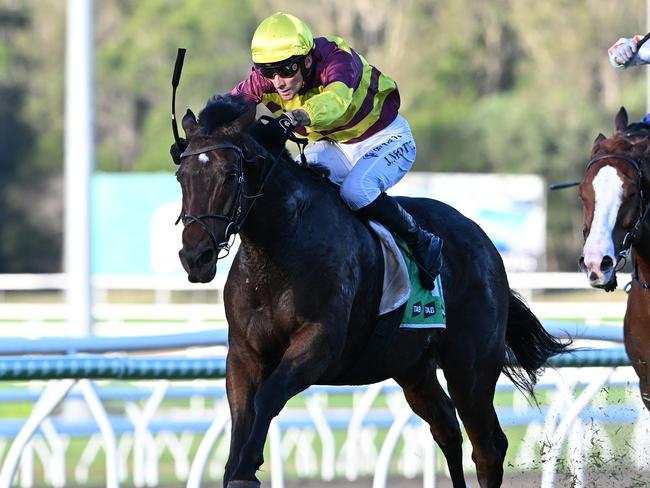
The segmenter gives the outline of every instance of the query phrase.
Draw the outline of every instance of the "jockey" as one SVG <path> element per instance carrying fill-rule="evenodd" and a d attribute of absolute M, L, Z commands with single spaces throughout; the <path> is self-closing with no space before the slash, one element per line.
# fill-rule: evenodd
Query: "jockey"
<path fill-rule="evenodd" d="M 333 36 L 314 38 L 308 26 L 294 15 L 278 12 L 263 20 L 253 35 L 251 46 L 253 66 L 251 74 L 232 90 L 232 94 L 241 94 L 254 103 L 263 104 L 289 127 L 313 142 L 304 150 L 308 164 L 317 164 L 329 168 L 331 180 L 339 186 L 342 199 L 351 209 L 366 218 L 378 221 L 405 241 L 421 266 L 420 280 L 425 288 L 432 289 L 442 264 L 442 240 L 419 226 L 411 215 L 385 192 L 399 181 L 412 167 L 416 157 L 416 147 L 408 122 L 398 113 L 400 98 L 396 83 L 369 63 L 359 54 L 350 48 L 343 39 Z"/>
<path fill-rule="evenodd" d="M 608 50 L 608 56 L 610 64 L 616 69 L 619 70 L 638 65 L 650 64 L 650 42 L 644 44 L 638 49 L 638 42 L 644 37 L 641 35 L 636 35 L 630 38 L 619 38 Z M 650 114 L 646 114 L 641 120 L 642 123 L 650 124 Z"/>

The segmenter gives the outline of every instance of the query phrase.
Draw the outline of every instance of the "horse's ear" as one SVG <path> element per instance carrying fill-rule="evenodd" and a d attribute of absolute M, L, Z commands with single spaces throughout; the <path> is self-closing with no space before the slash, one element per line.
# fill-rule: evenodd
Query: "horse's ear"
<path fill-rule="evenodd" d="M 606 140 L 606 136 L 601 133 L 599 133 L 597 137 L 595 139 L 593 143 L 593 147 L 594 147 L 604 140 Z"/>
<path fill-rule="evenodd" d="M 622 105 L 616 116 L 615 121 L 615 127 L 618 132 L 623 131 L 628 125 L 628 115 L 626 110 Z"/>
<path fill-rule="evenodd" d="M 187 138 L 190 138 L 196 129 L 198 125 L 196 118 L 193 112 L 189 108 L 183 117 L 182 122 L 182 126 L 185 132 Z"/>

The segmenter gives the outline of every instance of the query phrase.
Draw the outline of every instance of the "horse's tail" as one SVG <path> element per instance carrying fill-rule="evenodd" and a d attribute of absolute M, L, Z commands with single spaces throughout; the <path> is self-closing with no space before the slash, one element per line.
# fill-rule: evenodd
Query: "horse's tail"
<path fill-rule="evenodd" d="M 503 370 L 504 374 L 521 390 L 529 393 L 534 399 L 533 388 L 537 381 L 539 372 L 545 365 L 548 359 L 552 356 L 570 351 L 571 340 L 561 341 L 549 334 L 518 293 L 510 289 L 509 312 L 506 334 L 506 364 Z"/>

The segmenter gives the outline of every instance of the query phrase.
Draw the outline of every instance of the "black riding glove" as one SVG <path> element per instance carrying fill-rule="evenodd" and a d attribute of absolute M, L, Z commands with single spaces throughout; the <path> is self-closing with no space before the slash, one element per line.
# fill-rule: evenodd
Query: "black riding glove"
<path fill-rule="evenodd" d="M 285 113 L 275 118 L 266 116 L 262 116 L 251 130 L 251 135 L 264 147 L 275 156 L 279 155 L 284 149 L 287 141 L 295 128 L 294 121 Z"/>
<path fill-rule="evenodd" d="M 170 154 L 173 161 L 178 166 L 181 162 L 181 155 L 185 150 L 187 148 L 188 144 L 186 140 L 181 137 L 177 142 L 173 143 L 170 148 Z"/>

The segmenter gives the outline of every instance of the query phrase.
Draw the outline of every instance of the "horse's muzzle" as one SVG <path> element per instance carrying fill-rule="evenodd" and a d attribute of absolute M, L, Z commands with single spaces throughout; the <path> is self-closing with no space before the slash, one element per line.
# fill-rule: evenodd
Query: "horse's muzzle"
<path fill-rule="evenodd" d="M 216 268 L 217 254 L 215 250 L 211 248 L 205 249 L 188 249 L 184 246 L 179 252 L 179 257 L 182 265 L 188 275 L 188 281 L 195 283 L 207 283 L 214 279 L 216 272 Z"/>
<path fill-rule="evenodd" d="M 579 267 L 587 276 L 590 286 L 594 288 L 604 289 L 607 291 L 613 291 L 616 287 L 616 276 L 615 261 L 611 256 L 605 255 L 597 262 L 586 262 L 585 257 L 581 256 L 579 260 Z"/>

